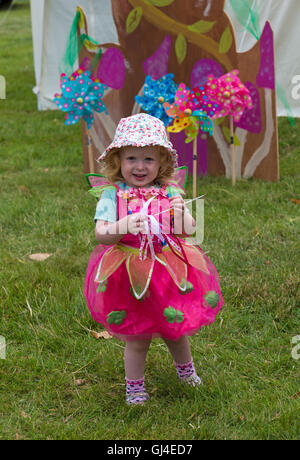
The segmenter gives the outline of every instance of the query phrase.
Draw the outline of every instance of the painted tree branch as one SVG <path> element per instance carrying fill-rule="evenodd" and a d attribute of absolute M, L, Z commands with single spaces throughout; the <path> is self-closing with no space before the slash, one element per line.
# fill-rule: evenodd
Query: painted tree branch
<path fill-rule="evenodd" d="M 127 0 L 134 7 L 141 7 L 143 11 L 143 17 L 150 23 L 160 29 L 177 36 L 180 34 L 184 35 L 189 42 L 194 44 L 214 56 L 225 68 L 228 72 L 234 68 L 228 56 L 219 52 L 219 44 L 211 38 L 199 33 L 189 30 L 188 26 L 174 20 L 155 7 L 147 3 L 143 0 Z"/>
<path fill-rule="evenodd" d="M 266 88 L 265 91 L 266 118 L 266 128 L 264 140 L 263 142 L 256 152 L 252 155 L 245 168 L 243 176 L 245 178 L 249 178 L 253 176 L 258 166 L 269 153 L 271 148 L 272 138 L 275 130 L 274 127 L 274 123 L 272 107 L 272 94 L 273 94 L 271 89 Z"/>

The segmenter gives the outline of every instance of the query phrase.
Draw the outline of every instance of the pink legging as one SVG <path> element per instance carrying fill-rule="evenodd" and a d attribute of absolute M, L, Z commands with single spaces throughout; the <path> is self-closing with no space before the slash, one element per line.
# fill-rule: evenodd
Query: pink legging
<path fill-rule="evenodd" d="M 125 371 L 126 377 L 131 380 L 136 380 L 144 377 L 146 359 L 147 353 L 151 343 L 151 340 L 138 340 L 140 341 L 126 342 L 124 355 Z M 183 336 L 177 341 L 173 341 L 165 339 L 164 340 L 175 362 L 181 364 L 190 362 L 192 358 L 191 356 L 190 345 L 187 336 Z"/>

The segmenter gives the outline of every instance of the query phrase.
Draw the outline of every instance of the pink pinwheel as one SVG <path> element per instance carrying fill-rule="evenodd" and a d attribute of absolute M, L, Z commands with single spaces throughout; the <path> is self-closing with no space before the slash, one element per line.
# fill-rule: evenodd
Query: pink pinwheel
<path fill-rule="evenodd" d="M 208 77 L 207 88 L 207 94 L 210 99 L 214 101 L 222 107 L 220 111 L 215 114 L 215 118 L 221 118 L 228 115 L 233 117 L 234 121 L 238 122 L 242 116 L 246 108 L 252 109 L 253 105 L 250 93 L 247 87 L 243 85 L 238 76 L 239 72 L 238 70 L 234 70 L 217 79 L 211 75 Z"/>
<path fill-rule="evenodd" d="M 253 104 L 250 92 L 246 86 L 241 82 L 238 76 L 239 72 L 238 70 L 234 70 L 217 79 L 210 75 L 208 78 L 207 86 L 208 90 L 208 96 L 222 107 L 221 111 L 216 114 L 214 118 L 221 118 L 228 115 L 230 116 L 231 153 L 232 157 L 232 183 L 234 186 L 236 182 L 235 163 L 234 136 L 234 122 L 239 122 L 246 108 L 251 109 L 253 108 Z"/>
<path fill-rule="evenodd" d="M 194 92 L 187 88 L 184 83 L 181 83 L 178 88 L 175 97 L 175 101 L 173 104 L 165 103 L 164 108 L 169 117 L 172 117 L 174 120 L 173 124 L 167 128 L 169 132 L 178 132 L 185 130 L 187 143 L 196 139 L 200 128 L 202 132 L 209 132 L 212 136 L 212 123 L 210 119 L 212 117 L 207 113 L 213 113 L 213 108 L 215 111 L 218 107 L 218 105 L 208 100 L 203 103 L 203 100 L 200 96 L 200 91 L 198 99 L 195 97 Z"/>
<path fill-rule="evenodd" d="M 203 87 L 193 90 L 189 90 L 184 83 L 181 83 L 178 88 L 175 96 L 175 100 L 173 104 L 165 103 L 164 108 L 167 114 L 174 119 L 173 125 L 170 126 L 166 129 L 170 132 L 179 132 L 185 129 L 186 137 L 186 143 L 193 141 L 193 184 L 193 194 L 196 198 L 197 158 L 197 147 L 196 140 L 200 129 L 203 132 L 208 132 L 211 136 L 213 132 L 213 127 L 211 119 L 216 112 L 216 111 L 222 109 L 214 102 L 210 101 L 205 93 L 205 88 Z"/>

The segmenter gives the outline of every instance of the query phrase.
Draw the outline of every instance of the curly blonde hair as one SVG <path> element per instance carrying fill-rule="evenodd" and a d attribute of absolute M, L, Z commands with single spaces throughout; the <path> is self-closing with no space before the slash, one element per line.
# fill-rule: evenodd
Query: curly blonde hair
<path fill-rule="evenodd" d="M 124 181 L 121 171 L 121 166 L 120 153 L 122 149 L 111 149 L 106 155 L 100 164 L 100 173 L 104 175 L 108 179 L 111 184 L 117 181 Z M 163 147 L 160 147 L 160 167 L 156 179 L 154 179 L 162 185 L 168 184 L 174 177 L 175 170 L 173 157 L 169 151 Z"/>

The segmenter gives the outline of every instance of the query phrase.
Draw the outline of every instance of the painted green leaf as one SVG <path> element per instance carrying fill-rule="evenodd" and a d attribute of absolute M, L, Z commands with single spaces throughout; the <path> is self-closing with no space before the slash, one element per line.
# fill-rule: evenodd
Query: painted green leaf
<path fill-rule="evenodd" d="M 215 308 L 217 305 L 220 299 L 220 298 L 219 294 L 214 291 L 209 291 L 204 297 L 207 303 L 213 308 Z"/>
<path fill-rule="evenodd" d="M 228 52 L 229 51 L 231 47 L 233 42 L 233 38 L 231 30 L 229 26 L 228 26 L 223 33 L 219 44 L 219 50 L 220 54 L 224 54 Z"/>
<path fill-rule="evenodd" d="M 128 16 L 126 22 L 126 32 L 129 34 L 131 34 L 138 26 L 141 20 L 143 13 L 142 7 L 137 7 L 132 10 L 131 11 Z"/>
<path fill-rule="evenodd" d="M 178 62 L 180 64 L 183 62 L 186 56 L 187 50 L 187 43 L 185 37 L 181 34 L 180 33 L 177 37 L 175 44 L 175 50 Z"/>
<path fill-rule="evenodd" d="M 147 2 L 148 3 L 153 5 L 154 6 L 159 7 L 163 7 L 171 5 L 174 1 L 175 0 L 146 0 Z"/>
<path fill-rule="evenodd" d="M 201 20 L 187 27 L 191 31 L 200 33 L 204 34 L 208 32 L 212 29 L 216 22 L 214 21 L 207 21 Z"/>
<path fill-rule="evenodd" d="M 119 325 L 122 324 L 123 321 L 126 316 L 126 311 L 124 310 L 120 311 L 113 311 L 109 314 L 107 316 L 107 322 L 112 325 L 113 324 Z"/>
<path fill-rule="evenodd" d="M 226 140 L 230 145 L 231 143 L 231 136 L 229 128 L 225 126 L 222 127 L 223 134 Z M 239 146 L 241 145 L 239 140 L 235 133 L 234 136 L 234 144 L 235 146 Z"/>

